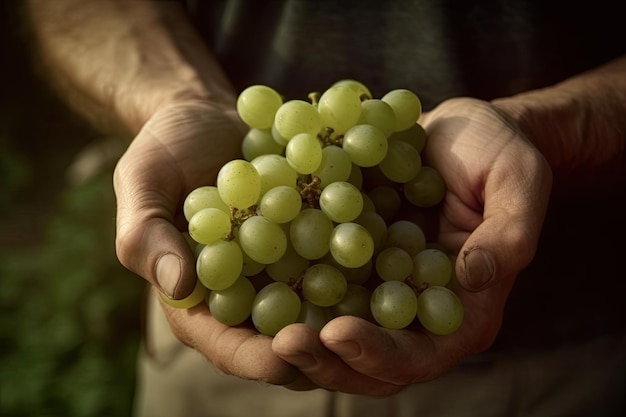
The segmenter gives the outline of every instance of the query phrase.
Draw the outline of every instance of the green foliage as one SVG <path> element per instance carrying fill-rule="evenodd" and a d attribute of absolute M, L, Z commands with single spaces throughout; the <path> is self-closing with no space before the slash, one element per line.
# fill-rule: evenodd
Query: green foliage
<path fill-rule="evenodd" d="M 114 253 L 114 225 L 115 205 L 109 172 L 87 183 L 61 192 L 57 206 L 39 205 L 42 213 L 52 211 L 43 239 L 35 245 L 0 253 L 0 416 L 105 416 L 109 417 L 130 415 L 135 373 L 135 356 L 139 341 L 141 304 L 144 285 L 142 279 L 135 276 L 120 265 Z"/>

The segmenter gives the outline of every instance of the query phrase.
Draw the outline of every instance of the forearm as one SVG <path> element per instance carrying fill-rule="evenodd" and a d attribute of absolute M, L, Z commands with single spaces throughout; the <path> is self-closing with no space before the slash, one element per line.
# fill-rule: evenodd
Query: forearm
<path fill-rule="evenodd" d="M 158 108 L 179 100 L 207 100 L 226 107 L 234 107 L 234 94 L 226 78 L 195 32 L 178 3 L 167 1 L 82 0 L 29 0 L 28 11 L 43 70 L 71 107 L 102 129 L 121 131 L 133 136 Z"/>
<path fill-rule="evenodd" d="M 567 192 L 575 190 L 584 192 L 585 188 L 600 191 L 616 186 L 623 186 L 626 181 L 626 56 L 596 69 L 582 74 L 551 87 L 522 94 L 508 98 L 496 100 L 492 103 L 503 110 L 515 120 L 533 143 L 540 149 L 547 159 L 554 173 L 554 184 L 556 192 Z"/>

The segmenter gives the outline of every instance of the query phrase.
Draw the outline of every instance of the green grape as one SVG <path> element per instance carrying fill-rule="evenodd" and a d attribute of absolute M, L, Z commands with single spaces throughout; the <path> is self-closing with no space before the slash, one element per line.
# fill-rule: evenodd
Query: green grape
<path fill-rule="evenodd" d="M 363 199 L 360 190 L 348 182 L 342 181 L 337 181 L 326 186 L 321 192 L 319 200 L 320 209 L 333 221 L 339 223 L 350 222 L 360 215 L 363 207 Z"/>
<path fill-rule="evenodd" d="M 290 166 L 299 174 L 309 174 L 319 167 L 322 159 L 322 145 L 320 141 L 315 135 L 307 133 L 302 133 L 294 136 L 287 144 L 285 151 L 285 156 Z"/>
<path fill-rule="evenodd" d="M 304 258 L 297 253 L 290 242 L 288 242 L 285 254 L 277 261 L 271 264 L 266 265 L 265 270 L 268 275 L 274 280 L 288 283 L 288 282 L 296 280 L 310 265 L 310 261 Z"/>
<path fill-rule="evenodd" d="M 342 299 L 347 289 L 347 282 L 342 272 L 329 264 L 319 263 L 310 266 L 304 273 L 302 281 L 302 293 L 304 298 L 314 304 L 323 307 L 328 307 L 334 305 Z"/>
<path fill-rule="evenodd" d="M 331 311 L 335 317 L 342 316 L 355 316 L 370 321 L 374 321 L 370 308 L 371 291 L 361 285 L 351 283 L 347 285 L 346 293 L 342 299 L 331 307 Z"/>
<path fill-rule="evenodd" d="M 426 245 L 426 238 L 422 229 L 416 224 L 408 220 L 397 220 L 388 226 L 385 247 L 399 247 L 406 251 L 412 258 L 425 249 Z"/>
<path fill-rule="evenodd" d="M 338 81 L 333 84 L 333 86 L 347 86 L 351 88 L 358 93 L 360 98 L 370 99 L 373 97 L 369 89 L 362 83 L 358 81 L 351 79 L 344 79 Z"/>
<path fill-rule="evenodd" d="M 376 212 L 376 208 L 372 200 L 367 193 L 366 193 L 362 191 L 362 194 L 364 203 L 363 212 L 367 211 Z"/>
<path fill-rule="evenodd" d="M 259 129 L 251 128 L 243 139 L 241 147 L 242 153 L 245 160 L 250 161 L 256 157 L 265 154 L 281 154 L 285 151 L 285 146 L 280 144 L 275 141 L 272 135 L 271 130 L 267 129 Z"/>
<path fill-rule="evenodd" d="M 420 116 L 422 111 L 421 101 L 416 94 L 409 90 L 405 89 L 396 89 L 389 92 L 382 97 L 382 101 L 384 101 L 391 106 L 396 117 L 396 122 L 394 131 L 401 131 L 409 128 L 416 123 Z"/>
<path fill-rule="evenodd" d="M 401 195 L 391 186 L 381 185 L 368 190 L 367 194 L 374 205 L 376 212 L 380 214 L 383 219 L 388 222 L 395 218 L 401 207 L 402 201 Z"/>
<path fill-rule="evenodd" d="M 406 327 L 414 321 L 417 310 L 417 296 L 410 286 L 401 281 L 386 281 L 376 287 L 373 292 L 370 303 L 370 308 L 375 321 L 383 327 L 390 329 L 401 329 Z"/>
<path fill-rule="evenodd" d="M 360 124 L 354 126 L 345 133 L 342 143 L 342 147 L 346 153 L 350 156 L 351 161 L 355 164 L 362 167 L 371 167 L 377 165 L 383 161 L 388 151 L 388 141 L 385 133 L 376 126 L 368 124 Z"/>
<path fill-rule="evenodd" d="M 323 147 L 322 154 L 322 159 L 318 168 L 312 172 L 312 176 L 320 178 L 320 188 L 323 188 L 329 184 L 338 181 L 346 181 L 349 177 L 352 170 L 352 162 L 350 157 L 341 147 L 334 145 Z"/>
<path fill-rule="evenodd" d="M 405 183 L 403 191 L 405 197 L 412 205 L 419 207 L 433 207 L 442 201 L 446 192 L 446 185 L 444 180 L 437 170 L 428 166 L 423 166 L 416 177 Z"/>
<path fill-rule="evenodd" d="M 299 316 L 301 305 L 300 297 L 285 283 L 281 282 L 274 282 L 265 286 L 259 291 L 254 299 L 252 306 L 251 316 L 254 326 L 261 334 L 269 336 L 275 336 L 281 329 L 290 324 L 295 323 Z"/>
<path fill-rule="evenodd" d="M 366 263 L 361 266 L 356 268 L 352 268 L 344 266 L 340 264 L 333 258 L 332 254 L 328 253 L 323 259 L 323 263 L 329 264 L 341 271 L 349 284 L 363 284 L 370 279 L 373 268 L 373 262 L 370 258 Z"/>
<path fill-rule="evenodd" d="M 203 244 L 208 244 L 220 239 L 226 238 L 231 233 L 231 220 L 229 214 L 217 208 L 204 208 L 194 214 L 189 221 L 188 226 L 189 235 L 197 242 Z"/>
<path fill-rule="evenodd" d="M 287 245 L 287 238 L 284 231 L 278 224 L 273 222 L 262 216 L 252 216 L 244 221 L 239 228 L 238 235 L 238 239 L 242 249 L 250 258 L 257 262 L 264 264 L 268 264 L 276 262 L 284 255 Z"/>
<path fill-rule="evenodd" d="M 353 163 L 352 164 L 351 171 L 349 176 L 347 180 L 346 181 L 350 183 L 356 187 L 357 189 L 361 190 L 363 185 L 363 176 L 361 168 L 357 165 Z"/>
<path fill-rule="evenodd" d="M 311 104 L 302 100 L 291 100 L 283 104 L 278 110 L 275 115 L 274 124 L 279 135 L 288 141 L 297 134 L 302 133 L 307 133 L 317 135 L 322 127 L 317 109 Z"/>
<path fill-rule="evenodd" d="M 356 223 L 349 222 L 339 224 L 334 228 L 330 237 L 330 251 L 334 259 L 340 264 L 346 267 L 353 268 L 357 268 L 365 264 L 373 256 L 374 245 L 372 237 L 366 228 Z"/>
<path fill-rule="evenodd" d="M 185 219 L 189 221 L 194 214 L 201 209 L 210 207 L 217 208 L 229 214 L 229 208 L 223 201 L 216 186 L 200 186 L 189 193 L 186 197 L 183 203 L 183 211 Z"/>
<path fill-rule="evenodd" d="M 376 270 L 381 279 L 385 281 L 403 281 L 412 274 L 414 263 L 410 255 L 403 249 L 396 247 L 389 247 L 379 253 L 376 258 L 375 264 Z"/>
<path fill-rule="evenodd" d="M 231 326 L 235 326 L 240 324 L 247 320 L 251 313 L 252 308 L 252 304 L 256 295 L 256 291 L 252 283 L 248 278 L 241 276 L 229 287 L 223 290 L 217 291 L 212 291 L 208 294 L 207 301 L 211 314 L 219 321 L 224 324 Z"/>
<path fill-rule="evenodd" d="M 408 129 L 392 133 L 389 137 L 389 141 L 400 140 L 405 142 L 409 144 L 415 148 L 421 153 L 425 146 L 427 139 L 427 134 L 423 127 L 419 123 L 415 123 L 410 127 Z"/>
<path fill-rule="evenodd" d="M 327 308 L 316 305 L 306 300 L 301 302 L 301 307 L 299 315 L 296 322 L 305 324 L 315 330 L 320 331 L 332 318 L 332 312 Z"/>
<path fill-rule="evenodd" d="M 415 255 L 412 261 L 413 265 L 412 270 L 412 279 L 415 284 L 419 286 L 425 284 L 432 286 L 446 286 L 450 281 L 452 274 L 452 265 L 449 256 L 441 250 L 432 248 L 430 249 L 425 249 Z"/>
<path fill-rule="evenodd" d="M 387 139 L 395 129 L 396 119 L 395 113 L 389 104 L 379 99 L 370 99 L 362 102 L 361 105 L 361 115 L 358 124 L 364 124 L 373 125 L 380 129 L 384 134 Z"/>
<path fill-rule="evenodd" d="M 240 275 L 243 267 L 243 257 L 241 249 L 235 242 L 231 241 L 218 240 L 203 247 L 196 261 L 196 270 L 198 278 L 207 289 L 214 290 L 223 290 L 233 284 Z"/>
<path fill-rule="evenodd" d="M 275 223 L 286 223 L 291 221 L 300 211 L 302 204 L 302 198 L 299 192 L 293 187 L 282 185 L 273 188 L 267 191 L 262 197 L 259 204 L 259 210 L 260 214 Z"/>
<path fill-rule="evenodd" d="M 268 154 L 264 155 L 261 155 L 252 160 L 251 163 L 256 169 L 260 176 L 261 184 L 261 189 L 260 194 L 262 196 L 269 190 L 275 187 L 282 186 L 288 186 L 295 189 L 297 181 L 297 173 L 289 164 L 284 156 L 273 154 Z"/>
<path fill-rule="evenodd" d="M 327 89 L 320 97 L 317 106 L 319 117 L 322 127 L 330 127 L 333 131 L 333 135 L 342 135 L 358 122 L 361 111 L 361 100 L 358 92 L 349 86 L 341 85 L 334 85 Z"/>
<path fill-rule="evenodd" d="M 362 211 L 360 215 L 353 221 L 359 224 L 366 228 L 370 233 L 373 239 L 374 245 L 374 254 L 379 253 L 386 241 L 387 237 L 387 225 L 383 217 L 374 211 Z"/>
<path fill-rule="evenodd" d="M 251 162 L 239 159 L 235 159 L 225 164 L 218 173 L 217 178 L 217 186 L 220 196 L 224 203 L 231 207 L 242 210 L 248 208 L 257 202 L 261 193 L 261 178 L 258 172 Z"/>
<path fill-rule="evenodd" d="M 161 299 L 167 304 L 175 308 L 180 309 L 188 309 L 194 307 L 204 301 L 207 290 L 198 279 L 191 294 L 186 297 L 182 299 L 173 299 L 161 292 L 159 292 Z"/>
<path fill-rule="evenodd" d="M 254 128 L 263 129 L 267 129 L 271 127 L 276 113 L 279 108 L 282 104 L 282 98 L 277 92 L 268 86 L 260 85 L 253 85 L 242 91 L 238 97 L 236 105 L 238 114 L 246 124 Z"/>
<path fill-rule="evenodd" d="M 283 148 L 286 148 L 287 145 L 289 140 L 283 137 L 277 129 L 275 124 L 274 124 L 271 129 L 272 138 L 273 138 L 275 142 Z"/>
<path fill-rule="evenodd" d="M 312 260 L 322 258 L 329 250 L 329 243 L 333 228 L 333 223 L 321 210 L 310 208 L 301 211 L 290 224 L 290 236 L 291 242 L 294 248 L 299 255 L 306 259 Z"/>
<path fill-rule="evenodd" d="M 447 335 L 456 331 L 462 323 L 464 314 L 463 306 L 460 300 L 456 294 L 447 288 L 438 286 L 432 286 L 421 292 L 417 300 L 417 317 L 421 324 L 430 332 L 437 335 Z"/>
<path fill-rule="evenodd" d="M 422 166 L 420 153 L 414 147 L 403 141 L 391 141 L 388 145 L 387 153 L 385 157 L 378 166 L 381 172 L 392 181 L 399 183 L 405 183 L 416 177 L 419 173 Z"/>
<path fill-rule="evenodd" d="M 261 263 L 254 260 L 242 250 L 243 262 L 241 275 L 246 277 L 250 277 L 254 276 L 258 274 L 264 270 L 266 265 Z M 241 246 L 237 238 L 235 241 L 241 248 Z"/>

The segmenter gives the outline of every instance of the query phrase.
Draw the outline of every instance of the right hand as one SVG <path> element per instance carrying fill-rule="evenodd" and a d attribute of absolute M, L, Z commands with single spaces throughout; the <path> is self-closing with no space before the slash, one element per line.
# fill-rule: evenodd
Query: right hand
<path fill-rule="evenodd" d="M 157 289 L 177 299 L 187 296 L 195 285 L 196 277 L 194 255 L 181 232 L 187 229 L 182 210 L 183 202 L 187 194 L 198 186 L 214 184 L 217 172 L 225 162 L 240 157 L 241 141 L 247 130 L 232 107 L 214 105 L 201 100 L 167 105 L 158 110 L 142 128 L 118 163 L 114 172 L 114 185 L 117 202 L 117 225 L 116 248 L 118 257 L 123 265 L 144 278 Z M 273 384 L 286 384 L 296 379 L 299 374 L 294 367 L 281 359 L 272 351 L 272 339 L 258 334 L 254 329 L 231 327 L 222 324 L 212 317 L 205 303 L 188 310 L 175 309 L 161 303 L 174 333 L 182 342 L 200 351 L 221 371 L 247 379 L 264 381 Z"/>

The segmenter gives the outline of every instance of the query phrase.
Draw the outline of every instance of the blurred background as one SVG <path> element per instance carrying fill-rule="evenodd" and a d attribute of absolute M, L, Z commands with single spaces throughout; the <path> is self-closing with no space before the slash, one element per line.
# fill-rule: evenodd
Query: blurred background
<path fill-rule="evenodd" d="M 0 416 L 82 416 L 130 416 L 135 370 L 135 357 L 141 331 L 141 304 L 144 281 L 123 268 L 116 259 L 114 248 L 115 202 L 112 187 L 112 166 L 120 150 L 120 141 L 103 137 L 86 126 L 59 102 L 33 70 L 31 51 L 27 46 L 15 6 L 19 1 L 1 0 L 1 6 L 0 125 Z"/>

